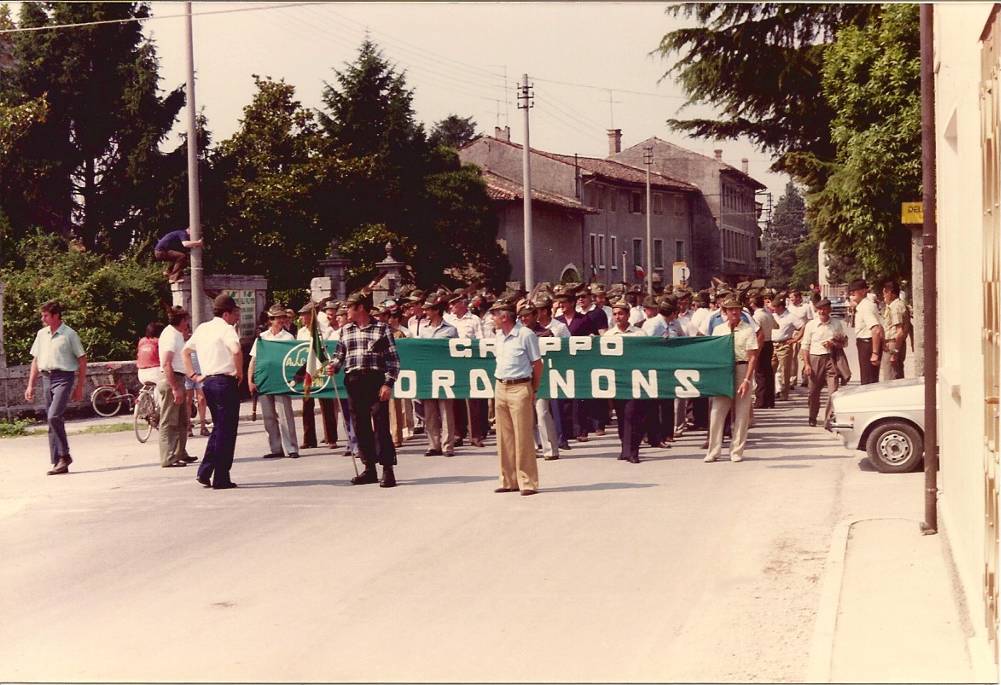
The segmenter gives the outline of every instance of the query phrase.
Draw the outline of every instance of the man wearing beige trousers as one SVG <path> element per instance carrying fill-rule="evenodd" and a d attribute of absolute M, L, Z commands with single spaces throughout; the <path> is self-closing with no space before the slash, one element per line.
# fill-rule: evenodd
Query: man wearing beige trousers
<path fill-rule="evenodd" d="M 500 301 L 491 308 L 497 327 L 496 339 L 495 402 L 496 427 L 500 468 L 500 486 L 494 490 L 498 493 L 520 491 L 522 496 L 535 495 L 538 489 L 538 476 L 534 438 L 534 401 L 542 376 L 542 365 L 538 339 L 535 333 L 517 322 L 513 304 Z"/>

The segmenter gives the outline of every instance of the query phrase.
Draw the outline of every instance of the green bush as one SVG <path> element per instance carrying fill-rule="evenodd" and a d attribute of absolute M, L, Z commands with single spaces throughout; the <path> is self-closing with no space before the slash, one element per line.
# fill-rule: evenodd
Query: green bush
<path fill-rule="evenodd" d="M 4 333 L 8 364 L 30 364 L 30 347 L 41 324 L 39 310 L 42 303 L 55 298 L 63 305 L 65 323 L 78 332 L 90 362 L 134 359 L 136 341 L 143 335 L 146 324 L 155 320 L 164 321 L 166 308 L 169 303 L 167 287 L 158 264 L 140 262 L 133 254 L 115 259 L 85 251 L 58 236 L 37 232 L 18 241 L 16 262 L 25 265 L 0 267 L 0 279 L 5 284 Z"/>
<path fill-rule="evenodd" d="M 22 436 L 27 434 L 27 430 L 34 422 L 29 419 L 14 419 L 8 420 L 0 419 L 0 438 Z"/>

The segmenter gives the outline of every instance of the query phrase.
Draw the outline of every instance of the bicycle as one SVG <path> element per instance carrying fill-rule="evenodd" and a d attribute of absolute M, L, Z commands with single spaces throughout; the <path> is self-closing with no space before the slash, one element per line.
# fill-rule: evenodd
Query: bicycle
<path fill-rule="evenodd" d="M 144 383 L 138 394 L 135 395 L 128 391 L 123 381 L 117 377 L 115 368 L 108 365 L 111 382 L 99 386 L 91 393 L 91 403 L 94 410 L 100 416 L 108 417 L 116 415 L 121 409 L 123 403 L 127 406 L 127 410 L 133 414 L 133 429 L 138 441 L 143 444 L 148 440 L 154 428 L 158 428 L 160 413 L 159 400 L 154 383 Z"/>

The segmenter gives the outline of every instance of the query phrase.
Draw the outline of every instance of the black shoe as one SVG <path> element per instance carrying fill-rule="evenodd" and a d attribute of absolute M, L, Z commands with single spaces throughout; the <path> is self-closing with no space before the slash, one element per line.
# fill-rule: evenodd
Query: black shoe
<path fill-rule="evenodd" d="M 811 427 L 816 427 L 817 423 L 818 422 L 814 419 L 809 419 L 808 421 L 808 425 Z"/>
<path fill-rule="evenodd" d="M 443 455 L 443 451 L 441 450 L 429 449 L 425 452 L 425 456 L 439 456 Z"/>
<path fill-rule="evenodd" d="M 627 460 L 628 462 L 636 464 L 640 463 L 640 458 L 639 460 L 638 456 L 632 455 L 634 456 L 630 456 Z"/>
<path fill-rule="evenodd" d="M 366 467 L 366 469 L 359 475 L 351 479 L 351 484 L 356 485 L 378 483 L 379 481 L 377 473 L 374 467 L 370 468 Z"/>
<path fill-rule="evenodd" d="M 544 457 L 544 460 L 558 460 L 560 456 L 556 455 L 552 455 L 554 456 L 548 456 Z"/>
<path fill-rule="evenodd" d="M 237 483 L 231 482 L 220 484 L 213 484 L 212 489 L 222 490 L 225 489 L 233 489 L 238 487 Z"/>
<path fill-rule="evenodd" d="M 463 442 L 463 438 L 458 438 L 453 442 L 453 447 L 457 447 L 462 446 Z"/>
<path fill-rule="evenodd" d="M 532 489 L 524 489 L 526 490 L 521 490 L 520 493 L 523 496 L 528 496 L 537 494 L 537 491 Z"/>
<path fill-rule="evenodd" d="M 212 485 L 211 481 L 207 478 L 196 477 L 196 481 L 202 485 L 207 488 L 211 488 L 213 486 Z"/>
<path fill-rule="evenodd" d="M 393 468 L 390 466 L 384 466 L 383 471 L 383 478 L 380 483 L 380 487 L 387 488 L 395 487 L 397 484 Z"/>
<path fill-rule="evenodd" d="M 289 454 L 289 458 L 296 459 L 297 459 L 300 457 L 299 453 L 295 452 Z"/>
<path fill-rule="evenodd" d="M 520 489 L 516 488 L 507 488 L 499 487 L 494 490 L 495 493 L 499 493 L 516 492 Z"/>
<path fill-rule="evenodd" d="M 560 450 L 570 450 L 571 448 L 568 443 L 569 442 L 563 441 L 558 446 Z"/>
<path fill-rule="evenodd" d="M 187 455 L 181 458 L 184 462 L 190 463 L 194 463 L 198 461 L 198 458 L 190 455 Z"/>
<path fill-rule="evenodd" d="M 262 456 L 262 458 L 267 459 L 271 459 L 282 458 L 284 455 L 281 453 L 270 453 Z"/>

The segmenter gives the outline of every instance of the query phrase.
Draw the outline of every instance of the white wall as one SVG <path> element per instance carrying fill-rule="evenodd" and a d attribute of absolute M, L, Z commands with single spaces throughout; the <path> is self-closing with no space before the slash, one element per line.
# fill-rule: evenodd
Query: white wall
<path fill-rule="evenodd" d="M 984 384 L 981 339 L 983 297 L 982 278 L 982 208 L 979 92 L 981 48 L 979 38 L 991 11 L 991 4 L 939 3 L 935 4 L 937 185 L 939 249 L 938 262 L 939 405 L 940 475 L 940 513 L 964 588 L 974 630 L 981 636 L 985 635 L 982 593 L 982 572 L 984 560 L 983 429 Z"/>

